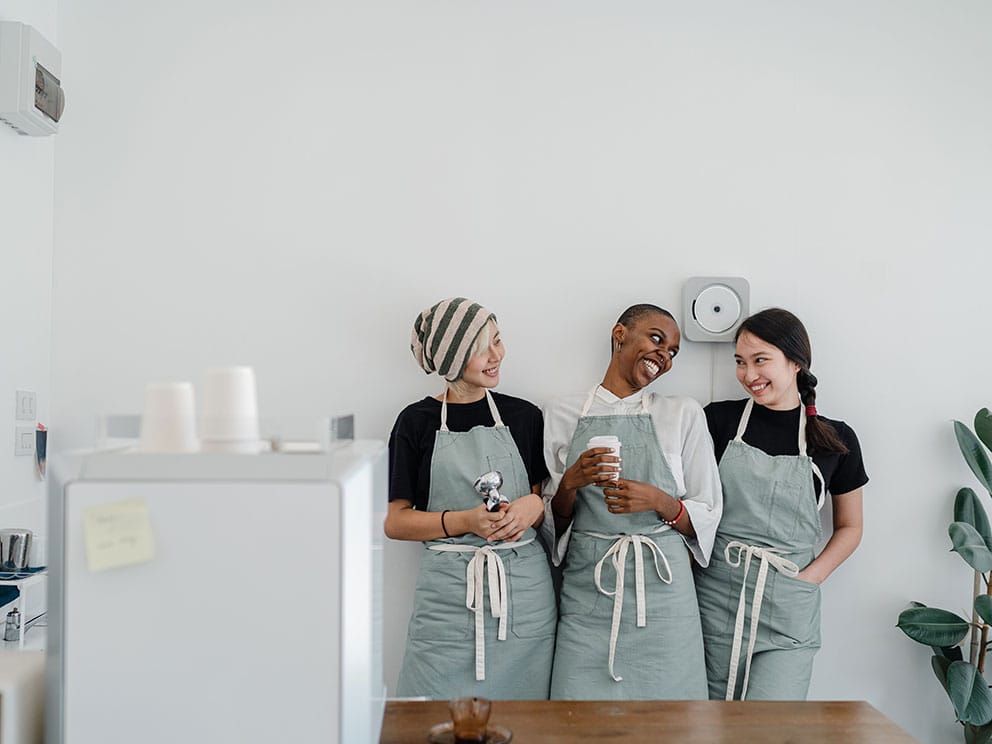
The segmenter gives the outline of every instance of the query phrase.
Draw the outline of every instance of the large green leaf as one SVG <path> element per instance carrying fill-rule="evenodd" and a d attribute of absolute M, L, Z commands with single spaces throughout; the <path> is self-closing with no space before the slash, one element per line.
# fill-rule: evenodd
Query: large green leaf
<path fill-rule="evenodd" d="M 960 721 L 981 726 L 992 721 L 992 693 L 984 677 L 973 664 L 962 661 L 955 661 L 949 665 L 946 672 L 948 693 Z"/>
<path fill-rule="evenodd" d="M 952 661 L 939 655 L 936 655 L 931 658 L 931 665 L 935 675 L 947 693 L 950 694 L 947 677 L 947 672 Z"/>
<path fill-rule="evenodd" d="M 974 421 L 974 430 L 978 437 L 987 448 L 992 449 L 992 412 L 987 408 L 982 408 L 976 415 Z"/>
<path fill-rule="evenodd" d="M 956 496 L 954 506 L 954 521 L 967 523 L 974 527 L 982 537 L 987 547 L 992 551 L 992 528 L 984 507 L 973 489 L 965 487 L 960 489 Z"/>
<path fill-rule="evenodd" d="M 936 656 L 945 658 L 947 662 L 959 660 L 963 659 L 962 649 L 957 645 L 949 646 L 930 646 Z M 924 608 L 928 606 L 917 601 L 912 601 L 908 604 L 910 608 Z"/>
<path fill-rule="evenodd" d="M 948 533 L 953 544 L 952 550 L 959 553 L 966 562 L 976 571 L 983 573 L 992 570 L 992 552 L 976 529 L 966 522 L 953 522 L 948 528 Z"/>
<path fill-rule="evenodd" d="M 944 647 L 956 645 L 966 636 L 969 628 L 969 623 L 958 615 L 942 609 L 925 607 L 919 608 L 913 607 L 900 613 L 897 625 L 905 634 L 913 640 L 925 645 Z"/>
<path fill-rule="evenodd" d="M 988 492 L 992 494 L 992 467 L 986 450 L 982 443 L 968 427 L 959 421 L 955 420 L 954 425 L 955 434 L 962 454 L 972 471 Z"/>
<path fill-rule="evenodd" d="M 992 596 L 985 594 L 975 597 L 974 606 L 976 611 L 983 621 L 992 624 Z"/>

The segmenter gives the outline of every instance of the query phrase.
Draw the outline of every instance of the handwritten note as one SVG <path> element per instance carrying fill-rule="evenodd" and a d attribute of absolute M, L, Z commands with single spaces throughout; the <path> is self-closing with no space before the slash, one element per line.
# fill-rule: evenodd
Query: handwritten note
<path fill-rule="evenodd" d="M 88 570 L 95 572 L 151 561 L 154 557 L 155 551 L 150 519 L 146 503 L 140 498 L 103 504 L 86 508 L 83 514 L 83 526 Z"/>

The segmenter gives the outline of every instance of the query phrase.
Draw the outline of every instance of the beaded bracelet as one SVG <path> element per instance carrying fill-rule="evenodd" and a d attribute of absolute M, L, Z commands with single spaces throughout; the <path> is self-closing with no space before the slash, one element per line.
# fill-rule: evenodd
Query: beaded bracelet
<path fill-rule="evenodd" d="M 677 514 L 674 518 L 670 520 L 662 518 L 662 522 L 667 525 L 673 526 L 680 520 L 682 516 L 685 511 L 684 503 L 680 498 L 679 503 L 679 510 Z"/>

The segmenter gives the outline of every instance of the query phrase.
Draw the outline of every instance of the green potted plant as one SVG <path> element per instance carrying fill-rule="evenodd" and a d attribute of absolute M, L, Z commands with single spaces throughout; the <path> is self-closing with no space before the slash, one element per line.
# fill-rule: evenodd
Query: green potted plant
<path fill-rule="evenodd" d="M 965 619 L 954 613 L 915 602 L 900 614 L 897 625 L 908 637 L 933 649 L 931 664 L 937 678 L 948 694 L 958 720 L 963 725 L 966 744 L 992 744 L 992 693 L 984 675 L 987 650 L 992 642 L 989 633 L 992 621 L 992 530 L 986 510 L 973 489 L 964 487 L 955 496 L 953 521 L 947 529 L 953 548 L 974 571 L 974 600 L 971 620 Z M 959 421 L 954 421 L 954 430 L 962 455 L 988 494 L 992 497 L 992 462 L 988 453 L 992 446 L 992 412 L 983 407 L 975 416 L 973 431 Z M 968 659 L 964 658 L 961 644 L 969 634 Z"/>

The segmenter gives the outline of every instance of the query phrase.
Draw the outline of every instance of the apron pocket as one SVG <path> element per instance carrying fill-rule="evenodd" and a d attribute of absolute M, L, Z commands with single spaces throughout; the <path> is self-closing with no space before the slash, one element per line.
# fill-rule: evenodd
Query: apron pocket
<path fill-rule="evenodd" d="M 442 640 L 449 641 L 468 640 L 474 638 L 474 615 L 465 605 L 466 577 L 465 571 L 470 554 L 426 550 L 422 560 L 414 597 L 414 607 L 409 626 L 409 638 L 420 640 Z"/>
<path fill-rule="evenodd" d="M 556 602 L 548 563 L 541 547 L 534 543 L 513 552 L 512 556 L 503 556 L 509 590 L 509 617 L 511 634 L 517 638 L 537 638 L 553 636 L 557 620 Z"/>
<path fill-rule="evenodd" d="M 487 463 L 490 471 L 499 471 L 503 477 L 504 485 L 500 487 L 500 492 L 504 495 L 511 501 L 515 500 L 525 493 L 514 493 L 517 488 L 515 484 L 520 480 L 521 482 L 528 479 L 520 476 L 516 471 L 514 458 L 508 455 L 504 456 L 487 455 Z M 527 491 L 530 491 L 528 483 Z"/>
<path fill-rule="evenodd" d="M 643 552 L 646 602 L 649 610 L 648 615 L 669 619 L 699 618 L 699 606 L 693 578 L 690 554 L 681 537 L 662 538 L 655 539 L 667 559 L 671 568 L 672 584 L 666 584 L 658 576 L 653 558 L 645 548 Z M 626 571 L 624 614 L 625 619 L 628 611 L 633 612 L 636 619 L 636 590 L 633 558 L 628 554 L 628 563 Z M 665 566 L 659 561 L 663 574 Z M 666 537 L 673 533 L 665 532 Z"/>
<path fill-rule="evenodd" d="M 803 496 L 802 492 L 797 492 L 793 483 L 789 481 L 775 480 L 768 498 L 766 506 L 768 518 L 765 531 L 765 539 L 771 544 L 790 544 L 795 535 L 799 513 L 798 505 L 795 500 Z"/>
<path fill-rule="evenodd" d="M 620 466 L 621 468 L 620 477 L 625 479 L 646 482 L 649 476 L 649 473 L 646 467 L 647 457 L 647 451 L 645 446 L 641 444 L 633 445 L 628 446 L 621 442 L 620 456 L 621 460 Z"/>
<path fill-rule="evenodd" d="M 710 567 L 703 569 L 695 566 L 697 574 L 696 591 L 699 604 L 700 619 L 704 634 L 708 636 L 726 637 L 728 633 L 732 634 L 739 601 L 739 582 L 735 585 L 733 576 L 723 564 L 711 563 Z"/>
<path fill-rule="evenodd" d="M 612 614 L 613 598 L 600 593 L 595 585 L 594 573 L 595 565 L 599 558 L 596 554 L 597 546 L 602 545 L 603 553 L 608 549 L 609 543 L 573 533 L 570 539 L 563 564 L 563 580 L 560 601 L 560 612 L 562 616 L 589 616 L 597 613 L 601 615 L 605 613 Z"/>
<path fill-rule="evenodd" d="M 804 581 L 782 574 L 776 574 L 769 596 L 765 601 L 771 605 L 769 615 L 770 643 L 781 648 L 820 647 L 820 612 L 821 594 L 819 585 Z"/>

